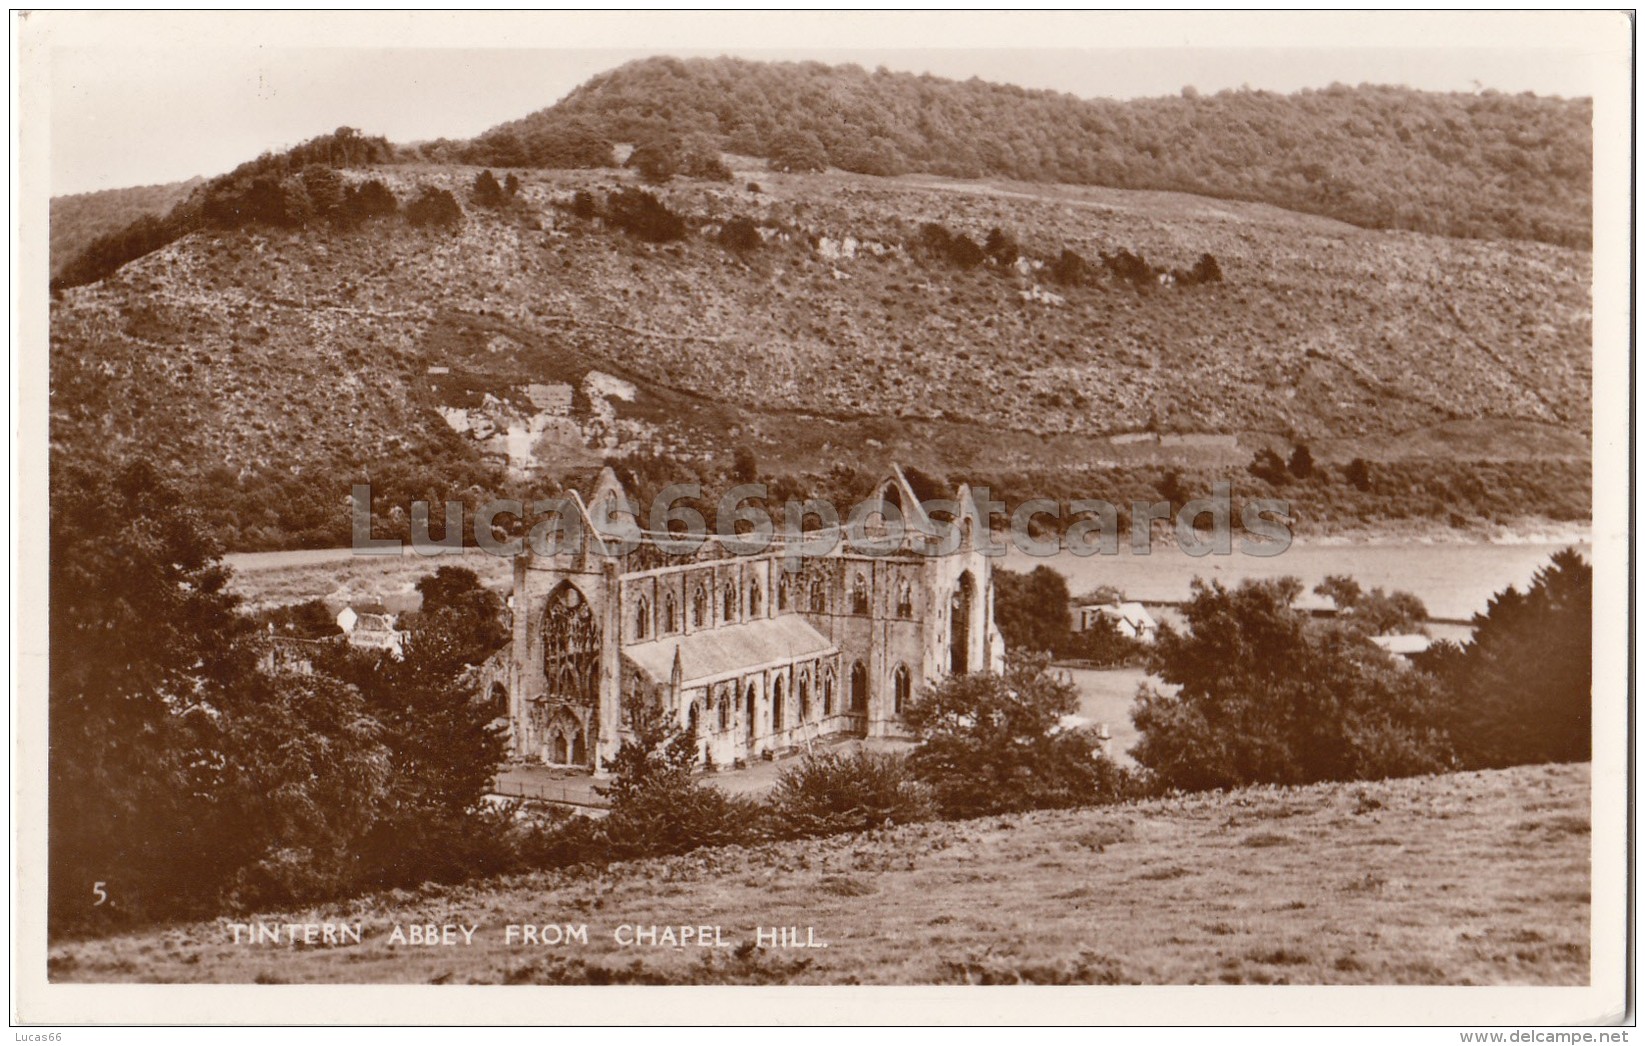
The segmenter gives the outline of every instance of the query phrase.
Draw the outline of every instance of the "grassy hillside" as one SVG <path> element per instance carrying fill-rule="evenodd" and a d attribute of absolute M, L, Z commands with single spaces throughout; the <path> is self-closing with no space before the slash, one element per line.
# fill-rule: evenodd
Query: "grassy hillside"
<path fill-rule="evenodd" d="M 55 277 L 97 238 L 119 231 L 143 217 L 162 218 L 185 198 L 202 180 L 196 177 L 187 181 L 159 185 L 109 190 L 54 197 L 50 202 L 50 231 L 49 240 L 51 275 Z"/>
<path fill-rule="evenodd" d="M 742 983 L 1461 984 L 1576 985 L 1589 981 L 1589 772 L 1582 764 L 1390 781 L 1200 795 L 1127 806 L 909 826 L 872 833 L 518 877 L 486 884 L 401 891 L 308 910 L 235 917 L 240 921 L 362 923 L 363 943 L 338 948 L 232 944 L 228 919 L 52 946 L 48 966 L 53 981 L 424 983 Z M 620 924 L 719 925 L 730 949 L 619 948 L 612 934 Z M 471 946 L 390 947 L 394 924 L 460 923 L 478 927 Z M 587 924 L 588 945 L 507 945 L 506 924 Z M 827 949 L 778 950 L 743 947 L 757 926 L 808 926 Z"/>
<path fill-rule="evenodd" d="M 1248 90 L 1129 101 L 1090 100 L 973 79 L 963 82 L 852 66 L 659 57 L 643 59 L 594 77 L 552 108 L 495 129 L 477 140 L 476 162 L 514 166 L 538 163 L 557 165 L 567 139 L 635 142 L 658 136 L 700 135 L 721 147 L 803 170 L 815 164 L 880 175 L 913 172 L 1176 191 L 1265 202 L 1375 228 L 1409 229 L 1464 237 L 1532 239 L 1575 246 L 1591 243 L 1592 101 L 1483 93 L 1445 94 L 1387 86 L 1333 87 L 1287 95 Z"/>

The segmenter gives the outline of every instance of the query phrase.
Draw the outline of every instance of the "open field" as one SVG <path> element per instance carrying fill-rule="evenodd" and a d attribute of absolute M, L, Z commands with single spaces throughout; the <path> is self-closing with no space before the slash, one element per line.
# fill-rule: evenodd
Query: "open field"
<path fill-rule="evenodd" d="M 53 981 L 424 983 L 996 983 L 1585 984 L 1589 981 L 1590 897 L 1589 768 L 1563 764 L 1404 780 L 1191 796 L 1126 806 L 907 826 L 869 833 L 513 877 L 479 884 L 400 891 L 300 911 L 235 917 L 246 922 L 361 924 L 360 944 L 330 945 L 232 942 L 229 918 L 51 947 L 49 967 Z M 718 926 L 725 948 L 618 945 L 619 926 Z M 396 923 L 472 927 L 472 944 L 402 945 L 390 943 Z M 507 926 L 586 926 L 587 944 L 508 944 Z M 827 948 L 754 948 L 755 926 L 793 926 Z"/>

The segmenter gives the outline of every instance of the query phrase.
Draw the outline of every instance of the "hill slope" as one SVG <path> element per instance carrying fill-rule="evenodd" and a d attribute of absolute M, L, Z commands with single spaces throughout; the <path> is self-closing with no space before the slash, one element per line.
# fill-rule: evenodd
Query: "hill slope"
<path fill-rule="evenodd" d="M 64 291 L 53 309 L 53 449 L 84 458 L 143 451 L 183 475 L 237 490 L 239 514 L 284 513 L 335 521 L 350 475 L 401 475 L 408 489 L 454 491 L 492 482 L 502 469 L 527 476 L 594 462 L 603 451 L 723 454 L 740 438 L 769 458 L 812 469 L 861 463 L 865 440 L 955 468 L 1051 466 L 1129 454 L 1103 435 L 1148 431 L 1329 437 L 1340 447 L 1478 418 L 1487 433 L 1539 428 L 1560 454 L 1584 458 L 1591 382 L 1588 253 L 1532 243 L 1503 244 L 1370 231 L 1272 208 L 1169 194 L 927 179 L 758 174 L 762 187 L 674 181 L 659 196 L 685 219 L 683 240 L 651 245 L 568 208 L 579 190 L 604 209 L 626 179 L 598 173 L 529 174 L 508 206 L 487 209 L 468 199 L 475 170 L 398 165 L 372 169 L 404 202 L 426 185 L 451 188 L 467 212 L 454 232 L 414 227 L 394 216 L 353 231 L 256 227 L 196 231 L 95 284 Z M 1023 261 L 959 266 L 926 247 L 930 223 L 982 243 L 994 228 L 1010 231 Z M 1147 258 L 1147 271 L 1191 268 L 1206 253 L 1218 259 L 1223 281 L 1192 286 L 1137 282 L 1096 259 Z M 1093 261 L 1093 275 L 1076 287 L 1055 283 L 1047 266 L 1068 248 Z M 716 240 L 732 217 L 749 218 L 760 244 L 734 251 Z M 531 384 L 564 387 L 565 402 L 551 411 L 530 402 Z M 1252 453 L 1231 443 L 1188 450 L 1241 463 Z M 633 386 L 590 391 L 591 370 Z"/>
<path fill-rule="evenodd" d="M 1410 229 L 1454 236 L 1533 239 L 1574 246 L 1591 244 L 1592 102 L 1530 96 L 1443 94 L 1398 87 L 1342 86 L 1287 95 L 1250 91 L 1128 101 L 1094 100 L 973 80 L 962 82 L 851 66 L 658 57 L 638 60 L 587 81 L 559 104 L 481 136 L 475 162 L 517 166 L 533 154 L 555 154 L 571 136 L 634 142 L 657 136 L 703 135 L 728 150 L 804 167 L 816 162 L 872 175 L 911 172 L 1180 191 L 1264 202 L 1376 228 Z"/>
<path fill-rule="evenodd" d="M 98 238 L 118 231 L 146 216 L 156 218 L 164 217 L 203 180 L 195 178 L 182 182 L 53 197 L 50 203 L 50 260 L 52 277 L 56 277 L 64 267 Z"/>
<path fill-rule="evenodd" d="M 1200 795 L 1119 807 L 907 826 L 885 831 L 518 877 L 492 883 L 402 891 L 302 911 L 233 917 L 240 921 L 361 923 L 362 944 L 328 948 L 232 944 L 228 919 L 106 939 L 54 945 L 48 962 L 52 981 L 386 983 L 739 983 L 1462 984 L 1573 985 L 1589 983 L 1590 890 L 1589 772 L 1571 764 L 1392 781 Z M 728 946 L 752 940 L 756 926 L 808 926 L 827 949 L 779 950 L 619 947 L 613 933 L 622 925 L 719 925 Z M 477 925 L 471 946 L 424 948 L 388 944 L 395 923 Z M 509 944 L 507 924 L 586 925 L 588 944 Z"/>

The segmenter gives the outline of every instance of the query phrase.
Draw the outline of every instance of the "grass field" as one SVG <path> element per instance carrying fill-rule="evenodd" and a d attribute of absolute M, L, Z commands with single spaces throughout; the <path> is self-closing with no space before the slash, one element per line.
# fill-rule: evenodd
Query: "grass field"
<path fill-rule="evenodd" d="M 58 943 L 49 950 L 53 981 L 324 983 L 994 983 L 1585 984 L 1589 982 L 1590 898 L 1589 768 L 1575 765 L 1157 800 L 1131 806 L 907 826 L 870 833 L 522 876 L 470 885 L 397 891 L 308 910 L 235 917 L 244 922 L 361 923 L 362 942 L 343 946 L 232 943 L 229 918 L 102 939 Z M 724 948 L 618 945 L 619 926 L 719 926 Z M 391 944 L 396 923 L 474 926 L 471 945 Z M 507 943 L 508 924 L 586 926 L 587 944 Z M 792 926 L 827 948 L 755 948 L 755 926 Z"/>

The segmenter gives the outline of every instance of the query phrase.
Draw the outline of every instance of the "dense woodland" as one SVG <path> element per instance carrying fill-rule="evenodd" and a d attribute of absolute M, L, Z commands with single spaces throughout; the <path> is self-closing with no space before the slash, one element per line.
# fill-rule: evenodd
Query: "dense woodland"
<path fill-rule="evenodd" d="M 840 169 L 878 176 L 918 172 L 962 178 L 994 177 L 1182 192 L 1264 202 L 1374 228 L 1407 229 L 1461 237 L 1532 239 L 1574 247 L 1591 244 L 1592 102 L 1501 93 L 1445 94 L 1388 86 L 1333 87 L 1287 95 L 1247 90 L 1128 101 L 1094 100 L 1007 85 L 813 63 L 764 63 L 733 59 L 651 58 L 594 77 L 557 105 L 478 137 L 468 162 L 582 166 L 604 143 L 641 141 L 664 134 L 709 136 L 730 152 L 763 157 L 777 170 Z M 583 142 L 573 165 L 546 143 Z"/>

